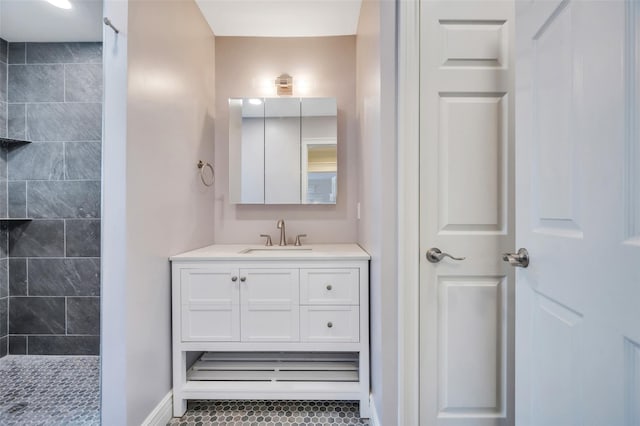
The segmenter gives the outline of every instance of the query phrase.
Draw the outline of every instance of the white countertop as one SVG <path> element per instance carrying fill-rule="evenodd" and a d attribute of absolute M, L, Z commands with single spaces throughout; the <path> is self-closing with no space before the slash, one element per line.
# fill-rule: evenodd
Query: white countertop
<path fill-rule="evenodd" d="M 218 260 L 246 260 L 250 261 L 255 260 L 369 260 L 371 256 L 356 244 L 311 244 L 298 247 L 291 245 L 282 247 L 275 245 L 269 248 L 263 245 L 243 244 L 222 244 L 208 246 L 169 257 L 171 261 L 195 261 Z"/>

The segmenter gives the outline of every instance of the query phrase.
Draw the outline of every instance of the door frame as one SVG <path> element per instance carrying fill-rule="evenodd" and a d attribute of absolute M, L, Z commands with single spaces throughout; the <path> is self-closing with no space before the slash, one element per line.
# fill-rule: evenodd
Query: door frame
<path fill-rule="evenodd" d="M 420 255 L 419 235 L 420 223 L 420 52 L 420 0 L 404 0 L 397 2 L 397 109 L 398 231 L 397 272 L 398 294 L 398 424 L 407 425 L 419 425 L 420 384 L 419 379 L 419 347 Z"/>

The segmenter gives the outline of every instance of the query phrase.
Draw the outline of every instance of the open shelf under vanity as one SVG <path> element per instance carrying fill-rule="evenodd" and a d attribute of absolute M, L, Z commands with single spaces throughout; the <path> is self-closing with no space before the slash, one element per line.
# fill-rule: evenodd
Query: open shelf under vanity
<path fill-rule="evenodd" d="M 202 355 L 190 369 L 187 373 L 187 381 L 196 381 L 225 382 L 229 381 L 271 383 L 280 382 L 284 383 L 301 382 L 358 382 L 358 353 L 310 353 L 306 352 L 288 353 L 284 352 L 272 353 L 217 353 L 209 352 Z"/>
<path fill-rule="evenodd" d="M 359 378 L 359 353 L 281 352 L 263 353 L 221 352 L 206 352 L 187 370 L 186 382 L 183 388 L 184 395 L 190 399 L 215 399 L 242 400 L 246 399 L 269 400 L 359 400 L 361 396 L 361 384 Z"/>

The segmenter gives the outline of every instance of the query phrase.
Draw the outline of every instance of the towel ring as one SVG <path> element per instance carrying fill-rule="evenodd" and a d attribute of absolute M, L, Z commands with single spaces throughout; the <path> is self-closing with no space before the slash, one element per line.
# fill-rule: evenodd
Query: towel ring
<path fill-rule="evenodd" d="M 209 187 L 213 185 L 215 181 L 215 172 L 213 167 L 210 163 L 200 160 L 197 165 L 197 166 L 200 171 L 200 176 L 202 181 L 205 186 Z M 211 170 L 211 177 L 210 182 L 207 182 L 207 179 L 205 178 L 205 174 L 204 172 L 207 167 Z"/>

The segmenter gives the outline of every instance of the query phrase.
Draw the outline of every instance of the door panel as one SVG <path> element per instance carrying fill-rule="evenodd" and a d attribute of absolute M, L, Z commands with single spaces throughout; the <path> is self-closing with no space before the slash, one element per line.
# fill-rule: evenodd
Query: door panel
<path fill-rule="evenodd" d="M 535 88 L 533 136 L 536 148 L 534 153 L 535 165 L 533 181 L 537 184 L 535 189 L 536 215 L 538 222 L 538 232 L 569 235 L 576 237 L 581 236 L 578 218 L 578 194 L 575 182 L 578 164 L 576 160 L 575 137 L 572 133 L 573 113 L 571 90 L 576 83 L 572 67 L 573 45 L 571 41 L 571 15 L 573 3 L 561 3 L 534 36 L 533 43 L 533 79 L 532 84 Z"/>
<path fill-rule="evenodd" d="M 241 329 L 242 341 L 299 341 L 299 269 L 240 269 L 241 280 L 240 291 L 242 319 Z"/>
<path fill-rule="evenodd" d="M 420 329 L 420 378 L 421 424 L 457 426 L 513 425 L 513 345 L 513 288 L 514 272 L 501 261 L 501 254 L 511 250 L 514 244 L 513 107 L 513 3 L 500 1 L 464 2 L 438 1 L 422 1 L 421 6 L 420 211 L 421 260 Z M 438 263 L 429 263 L 424 255 L 431 246 L 465 260 L 444 259 Z"/>
<path fill-rule="evenodd" d="M 640 20 L 637 1 L 534 1 L 517 3 L 517 158 L 517 247 L 527 247 L 531 258 L 530 266 L 517 272 L 516 421 L 521 426 L 546 424 L 579 425 L 634 425 L 640 423 L 636 347 L 640 337 L 640 311 L 637 307 L 640 296 L 640 249 L 630 225 L 635 214 L 631 194 L 638 189 L 633 170 L 638 159 L 634 146 L 638 144 L 638 27 Z"/>
<path fill-rule="evenodd" d="M 440 24 L 440 29 L 444 43 L 442 50 L 442 65 L 447 66 L 462 66 L 503 67 L 508 66 L 508 37 L 509 31 L 505 20 L 487 20 L 483 21 L 465 20 L 451 20 L 441 19 Z"/>
<path fill-rule="evenodd" d="M 506 163 L 501 160 L 506 141 L 508 102 L 504 94 L 496 96 L 484 93 L 468 94 L 449 93 L 440 95 L 440 139 L 439 143 L 440 165 L 440 206 L 439 217 L 442 231 L 483 232 L 504 232 L 505 196 L 506 182 L 504 182 Z"/>
<path fill-rule="evenodd" d="M 468 276 L 440 278 L 439 289 L 439 344 L 440 348 L 439 361 L 439 409 L 441 414 L 469 415 L 469 413 L 498 415 L 503 411 L 504 388 L 506 371 L 503 356 L 505 349 L 504 327 L 505 277 L 476 277 Z"/>
<path fill-rule="evenodd" d="M 626 411 L 626 424 L 635 425 L 640 423 L 640 406 L 637 402 L 640 398 L 640 344 L 625 338 L 625 363 L 624 376 L 629 379 L 625 385 L 625 395 L 627 398 L 627 403 L 625 407 Z"/>
<path fill-rule="evenodd" d="M 546 347 L 544 351 L 534 351 L 532 371 L 544 371 L 544 374 L 531 374 L 532 386 L 536 390 L 532 403 L 533 409 L 536 413 L 536 424 L 547 424 L 580 425 L 580 410 L 578 393 L 570 384 L 576 381 L 578 372 L 574 362 L 580 356 L 578 343 L 580 338 L 582 316 L 574 311 L 537 293 L 534 297 L 533 347 Z"/>
<path fill-rule="evenodd" d="M 239 291 L 237 281 L 233 282 L 232 277 L 237 277 L 237 270 L 226 268 L 200 268 L 196 269 L 182 269 L 181 274 L 182 331 L 182 341 L 240 341 L 240 324 Z"/>

